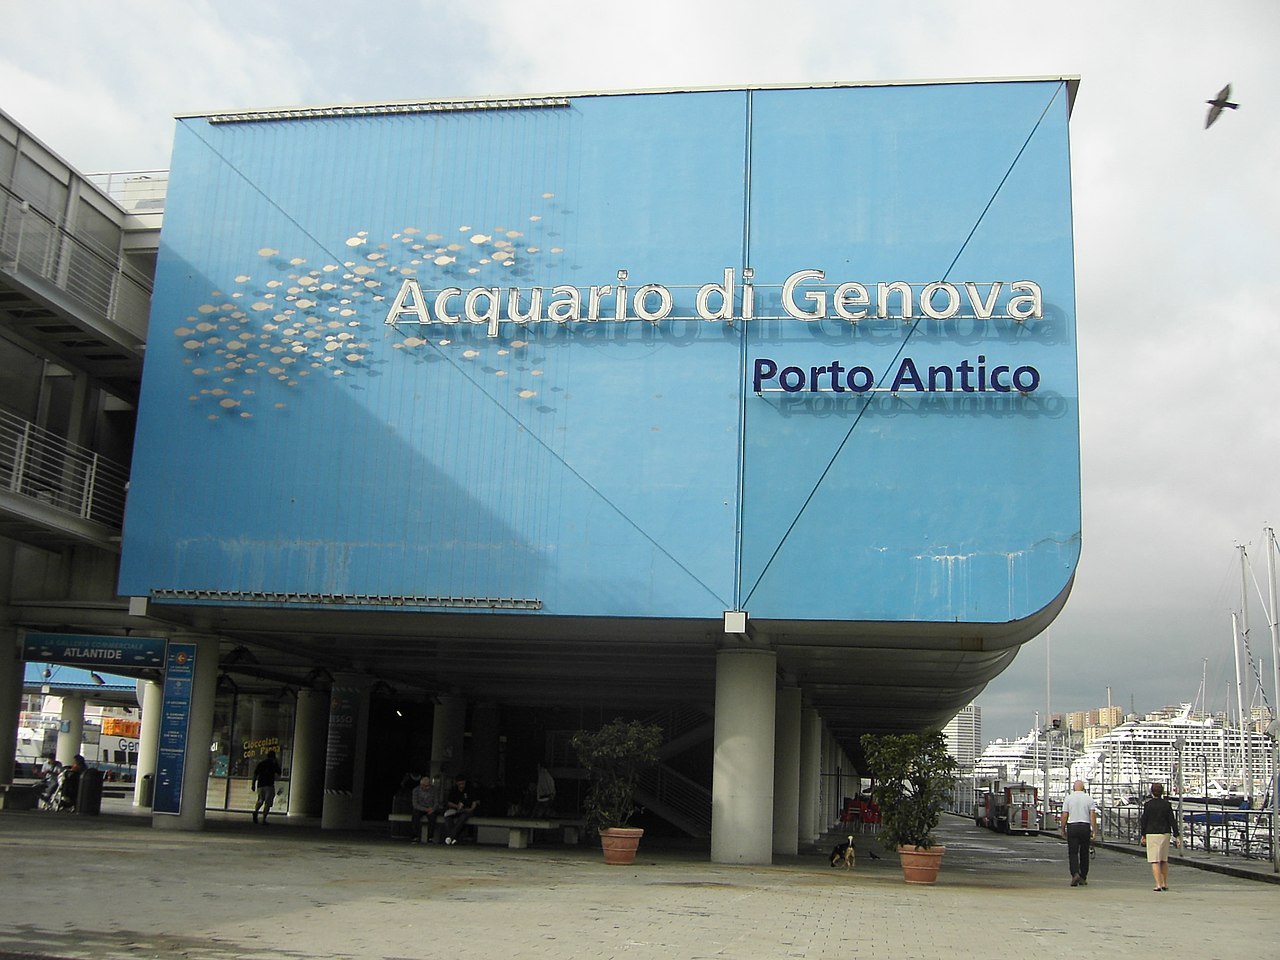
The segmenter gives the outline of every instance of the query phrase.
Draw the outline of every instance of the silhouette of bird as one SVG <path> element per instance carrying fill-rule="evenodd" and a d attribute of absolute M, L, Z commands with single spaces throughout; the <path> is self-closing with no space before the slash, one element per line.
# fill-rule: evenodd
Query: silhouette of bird
<path fill-rule="evenodd" d="M 1231 90 L 1231 85 L 1229 82 L 1213 99 L 1206 101 L 1210 106 L 1205 123 L 1205 129 L 1209 128 L 1218 118 L 1225 107 L 1234 110 L 1238 109 L 1238 103 L 1230 102 Z"/>

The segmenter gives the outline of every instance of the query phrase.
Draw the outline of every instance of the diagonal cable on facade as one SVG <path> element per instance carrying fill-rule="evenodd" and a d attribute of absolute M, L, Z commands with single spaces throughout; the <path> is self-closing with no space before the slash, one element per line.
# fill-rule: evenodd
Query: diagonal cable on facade
<path fill-rule="evenodd" d="M 744 609 L 815 496 L 861 422 L 873 399 L 869 391 L 867 396 L 845 435 L 837 446 L 792 520 L 787 527 L 752 586 L 740 603 Z M 1065 83 L 1060 83 L 1033 126 L 975 221 L 973 226 L 957 250 L 951 262 L 943 273 L 941 279 L 946 281 L 971 241 L 1059 95 L 1066 89 Z M 876 382 L 882 382 L 897 363 L 924 317 L 916 317 L 901 344 Z"/>

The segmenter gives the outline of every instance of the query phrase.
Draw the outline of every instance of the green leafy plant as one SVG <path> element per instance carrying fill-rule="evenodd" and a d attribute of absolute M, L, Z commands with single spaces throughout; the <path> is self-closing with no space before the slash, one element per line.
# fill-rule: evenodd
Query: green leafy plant
<path fill-rule="evenodd" d="M 871 773 L 875 778 L 872 795 L 881 812 L 883 841 L 892 847 L 913 846 L 928 848 L 937 843 L 933 833 L 953 793 L 958 764 L 947 752 L 945 740 L 941 733 L 863 735 L 861 741 Z"/>
<path fill-rule="evenodd" d="M 638 721 L 624 721 L 619 717 L 594 732 L 580 731 L 570 741 L 582 765 L 590 774 L 591 782 L 584 808 L 587 829 L 594 832 L 613 827 L 627 826 L 636 810 L 635 791 L 640 771 L 657 762 L 663 734 L 659 726 Z"/>

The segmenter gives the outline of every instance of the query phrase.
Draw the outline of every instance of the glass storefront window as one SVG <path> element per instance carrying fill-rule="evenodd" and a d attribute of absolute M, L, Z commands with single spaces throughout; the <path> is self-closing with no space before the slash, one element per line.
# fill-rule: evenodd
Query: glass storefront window
<path fill-rule="evenodd" d="M 296 705 L 293 697 L 280 691 L 264 694 L 239 691 L 220 690 L 216 699 L 209 785 L 206 809 L 252 811 L 257 796 L 251 785 L 255 766 L 266 757 L 267 751 L 274 751 L 282 772 L 276 783 L 277 793 L 273 813 L 286 813 L 288 808 L 289 779 L 292 762 L 294 713 Z"/>

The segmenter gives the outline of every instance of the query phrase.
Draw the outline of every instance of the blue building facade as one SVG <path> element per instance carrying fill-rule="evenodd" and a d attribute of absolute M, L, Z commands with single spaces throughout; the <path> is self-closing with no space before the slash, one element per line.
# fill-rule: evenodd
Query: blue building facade
<path fill-rule="evenodd" d="M 1065 596 L 1080 552 L 1074 290 L 1066 80 L 1020 82 L 675 92 L 339 111 L 187 117 L 179 122 L 155 289 L 121 575 L 121 594 L 165 600 L 356 609 L 519 611 L 526 616 L 715 619 L 741 609 L 754 621 L 1004 625 L 1032 617 Z"/>

